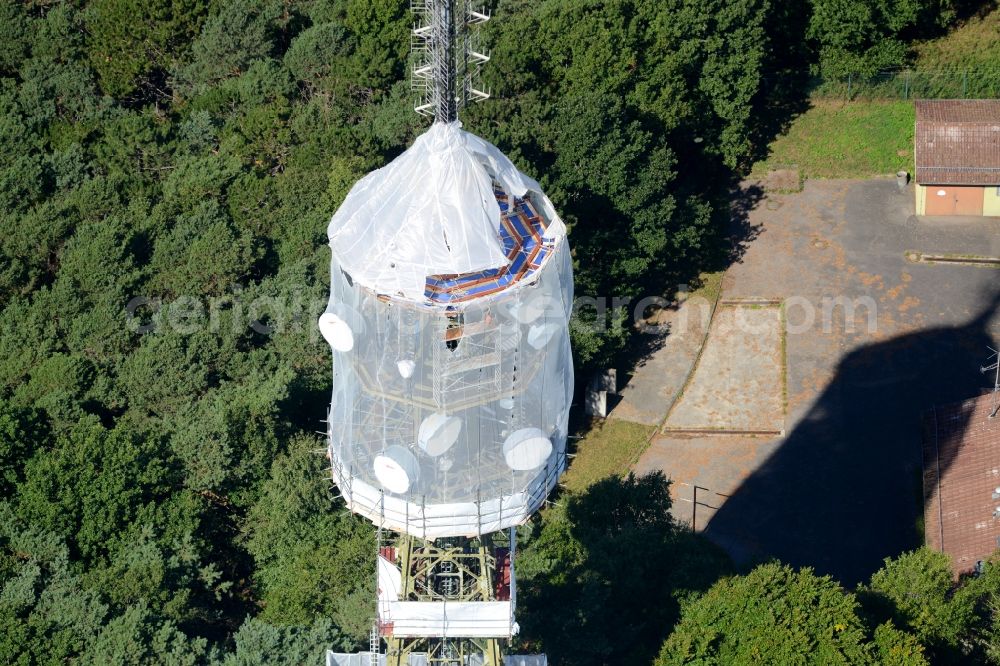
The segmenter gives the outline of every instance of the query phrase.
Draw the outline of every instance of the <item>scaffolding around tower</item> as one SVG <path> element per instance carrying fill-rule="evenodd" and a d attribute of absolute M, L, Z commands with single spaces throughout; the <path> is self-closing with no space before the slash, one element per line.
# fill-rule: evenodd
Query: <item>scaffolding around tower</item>
<path fill-rule="evenodd" d="M 512 576 L 511 557 L 514 536 L 512 532 L 503 531 L 473 539 L 460 537 L 430 542 L 403 535 L 391 546 L 380 547 L 378 559 L 378 627 L 388 646 L 386 653 L 388 666 L 406 666 L 412 654 L 421 654 L 434 666 L 465 665 L 473 655 L 482 657 L 483 666 L 503 666 L 500 643 L 517 633 L 513 616 L 515 588 Z"/>
<path fill-rule="evenodd" d="M 565 469 L 568 416 L 574 389 L 569 330 L 573 294 L 571 261 L 565 227 L 537 182 L 522 174 L 496 147 L 468 133 L 457 123 L 436 123 L 394 162 L 358 181 L 330 222 L 331 298 L 318 326 L 333 350 L 333 392 L 327 419 L 331 473 L 349 509 L 372 520 L 382 534 L 397 533 L 398 541 L 379 551 L 378 627 L 370 644 L 373 665 L 489 666 L 544 663 L 544 657 L 501 657 L 501 646 L 516 633 L 512 530 L 539 509 Z M 498 574 L 510 580 L 509 594 L 496 584 Z M 386 641 L 389 653 L 379 656 L 380 637 Z M 358 656 L 330 654 L 331 660 Z"/>
<path fill-rule="evenodd" d="M 568 420 L 574 385 L 569 329 L 573 297 L 572 262 L 564 224 L 538 182 L 521 172 L 496 146 L 462 129 L 457 112 L 469 102 L 488 97 L 476 80 L 489 57 L 478 44 L 477 26 L 490 18 L 465 0 L 411 0 L 416 25 L 412 34 L 412 83 L 419 97 L 414 109 L 436 121 L 395 160 L 357 181 L 330 221 L 330 303 L 317 324 L 332 350 L 332 397 L 326 420 L 331 473 L 348 509 L 371 520 L 378 530 L 376 614 L 368 653 L 327 655 L 327 666 L 546 666 L 545 655 L 504 656 L 504 647 L 516 633 L 515 530 L 539 509 L 565 469 Z"/>
<path fill-rule="evenodd" d="M 572 309 L 572 267 L 564 226 L 537 183 L 520 173 L 498 149 L 452 124 L 436 124 L 396 160 L 356 183 L 328 227 L 332 250 L 330 303 L 319 324 L 333 349 L 333 393 L 327 419 L 332 473 L 349 509 L 388 529 L 424 539 L 459 536 L 474 537 L 522 524 L 541 506 L 565 467 L 568 417 L 574 386 L 568 325 Z"/>

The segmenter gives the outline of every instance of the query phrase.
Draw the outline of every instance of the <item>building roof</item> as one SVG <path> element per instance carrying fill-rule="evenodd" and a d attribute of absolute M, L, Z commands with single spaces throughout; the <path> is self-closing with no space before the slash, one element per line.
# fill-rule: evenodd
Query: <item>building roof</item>
<path fill-rule="evenodd" d="M 962 185 L 1000 185 L 1000 100 L 916 100 L 915 105 L 916 112 L 915 143 L 916 182 L 923 184 Z"/>
<path fill-rule="evenodd" d="M 978 560 L 986 560 L 1000 545 L 1000 518 L 994 515 L 1000 500 L 994 498 L 994 492 L 1000 485 L 1000 413 L 994 418 L 988 417 L 994 408 L 994 395 L 988 393 L 978 398 L 935 408 L 925 415 L 923 423 L 923 472 L 925 540 L 928 546 L 951 556 L 955 575 L 973 571 Z"/>

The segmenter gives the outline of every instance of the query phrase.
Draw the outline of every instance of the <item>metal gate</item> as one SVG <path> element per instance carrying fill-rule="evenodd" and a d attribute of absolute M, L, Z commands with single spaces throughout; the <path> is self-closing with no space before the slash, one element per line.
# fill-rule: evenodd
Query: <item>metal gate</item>
<path fill-rule="evenodd" d="M 957 186 L 944 186 L 930 185 L 926 189 L 925 215 L 960 215 L 981 216 L 983 212 L 983 204 L 984 200 L 982 187 Z"/>

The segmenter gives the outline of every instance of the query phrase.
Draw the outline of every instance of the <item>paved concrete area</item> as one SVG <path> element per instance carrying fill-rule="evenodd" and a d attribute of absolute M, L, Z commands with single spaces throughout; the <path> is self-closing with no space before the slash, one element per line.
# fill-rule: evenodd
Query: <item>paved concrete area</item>
<path fill-rule="evenodd" d="M 755 235 L 723 281 L 723 298 L 773 298 L 785 301 L 788 404 L 785 436 L 770 438 L 658 438 L 636 468 L 664 470 L 675 480 L 675 515 L 690 520 L 693 485 L 699 485 L 697 527 L 745 565 L 774 557 L 797 566 L 811 566 L 850 585 L 868 578 L 883 560 L 922 543 L 916 524 L 921 513 L 919 416 L 931 406 L 974 396 L 990 383 L 979 371 L 990 346 L 1000 345 L 1000 271 L 975 267 L 907 262 L 906 251 L 1000 256 L 1000 220 L 993 218 L 914 218 L 912 186 L 899 193 L 893 180 L 845 181 L 807 181 L 801 193 L 768 195 L 747 205 L 746 227 Z"/>
<path fill-rule="evenodd" d="M 702 346 L 711 317 L 713 304 L 704 298 L 695 297 L 681 301 L 676 307 L 660 310 L 654 326 L 649 328 L 645 337 L 649 343 L 649 350 L 636 366 L 624 387 L 620 389 L 620 399 L 609 414 L 609 418 L 630 421 L 646 425 L 659 426 L 684 386 Z"/>
<path fill-rule="evenodd" d="M 694 373 L 682 395 L 669 414 L 664 430 L 769 431 L 776 433 L 784 430 L 782 322 L 780 307 L 772 306 L 720 304 L 714 315 L 708 337 Z"/>
<path fill-rule="evenodd" d="M 673 480 L 671 491 L 673 502 L 672 513 L 677 520 L 701 530 L 711 519 L 726 500 L 736 492 L 747 478 L 766 461 L 776 448 L 773 438 L 724 435 L 697 436 L 669 435 L 655 438 L 635 466 L 635 472 L 643 474 L 658 470 L 667 470 Z"/>

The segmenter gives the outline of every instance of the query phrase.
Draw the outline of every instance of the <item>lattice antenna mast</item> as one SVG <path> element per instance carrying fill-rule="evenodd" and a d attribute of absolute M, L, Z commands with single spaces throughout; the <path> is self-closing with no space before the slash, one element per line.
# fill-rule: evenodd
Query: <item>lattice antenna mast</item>
<path fill-rule="evenodd" d="M 997 359 L 994 363 L 981 368 L 982 373 L 993 371 L 995 375 L 995 380 L 992 396 L 992 403 L 989 418 L 995 418 L 1000 410 L 1000 353 L 995 349 L 988 347 L 992 353 L 988 359 Z"/>
<path fill-rule="evenodd" d="M 433 117 L 437 123 L 457 121 L 458 111 L 470 102 L 487 99 L 490 93 L 482 91 L 479 81 L 482 67 L 490 58 L 479 46 L 478 26 L 490 19 L 485 10 L 473 10 L 473 0 L 411 0 L 411 7 L 416 23 L 411 35 L 411 85 L 418 96 L 414 109 L 420 114 Z"/>

